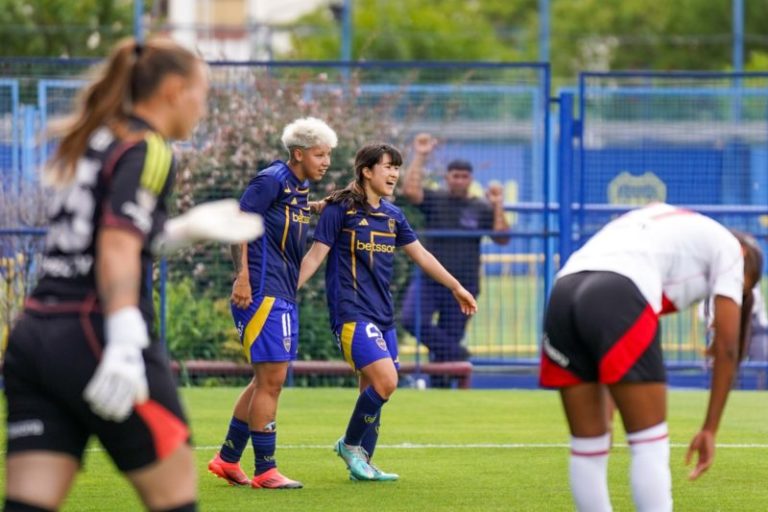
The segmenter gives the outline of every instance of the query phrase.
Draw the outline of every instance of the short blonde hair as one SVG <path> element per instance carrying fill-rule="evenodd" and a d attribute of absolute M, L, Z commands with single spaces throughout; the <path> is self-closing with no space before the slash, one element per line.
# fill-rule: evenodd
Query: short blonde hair
<path fill-rule="evenodd" d="M 326 145 L 332 148 L 337 147 L 338 139 L 336 133 L 323 121 L 319 119 L 310 117 L 296 119 L 286 126 L 283 131 L 281 139 L 286 150 L 290 153 L 292 149 L 299 148 L 306 149 L 321 145 Z"/>

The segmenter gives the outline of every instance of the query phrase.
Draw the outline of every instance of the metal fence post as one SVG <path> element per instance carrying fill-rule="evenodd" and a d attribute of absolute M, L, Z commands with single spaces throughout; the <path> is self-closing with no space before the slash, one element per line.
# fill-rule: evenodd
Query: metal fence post
<path fill-rule="evenodd" d="M 560 261 L 561 267 L 573 251 L 573 215 L 572 211 L 573 193 L 574 159 L 573 139 L 574 135 L 574 121 L 573 117 L 574 97 L 573 93 L 562 92 L 559 99 L 560 107 L 559 114 L 560 134 L 558 144 L 558 160 L 557 171 L 558 175 L 559 225 L 559 239 Z"/>

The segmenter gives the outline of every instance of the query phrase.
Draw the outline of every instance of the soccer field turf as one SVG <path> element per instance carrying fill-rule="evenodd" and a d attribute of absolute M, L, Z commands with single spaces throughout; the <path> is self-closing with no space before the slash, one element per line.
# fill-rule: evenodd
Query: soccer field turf
<path fill-rule="evenodd" d="M 306 484 L 304 490 L 274 491 L 230 487 L 206 472 L 206 464 L 221 442 L 239 388 L 195 388 L 182 391 L 193 429 L 200 480 L 199 495 L 201 510 L 213 511 L 256 510 L 270 511 L 361 510 L 394 511 L 549 511 L 572 510 L 567 477 L 567 432 L 555 392 L 514 390 L 486 391 L 399 390 L 384 410 L 380 443 L 375 459 L 383 469 L 401 474 L 398 483 L 349 482 L 343 463 L 330 448 L 342 433 L 356 394 L 352 389 L 285 389 L 278 417 L 278 462 L 283 473 Z M 676 510 L 715 511 L 765 510 L 768 502 L 765 462 L 768 451 L 768 409 L 765 392 L 733 392 L 718 438 L 719 447 L 714 467 L 697 482 L 686 481 L 687 469 L 683 464 L 685 446 L 700 424 L 706 404 L 705 391 L 675 391 L 670 394 L 671 461 Z M 102 451 L 94 443 L 64 511 L 128 511 L 142 509 L 127 483 L 120 477 Z M 614 510 L 632 510 L 628 476 L 628 452 L 619 428 L 608 467 Z M 249 473 L 253 466 L 250 444 L 244 458 L 244 468 Z"/>

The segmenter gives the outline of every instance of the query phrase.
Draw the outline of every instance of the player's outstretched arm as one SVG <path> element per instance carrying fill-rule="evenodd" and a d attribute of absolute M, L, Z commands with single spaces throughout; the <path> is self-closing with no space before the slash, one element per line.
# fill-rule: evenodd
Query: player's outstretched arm
<path fill-rule="evenodd" d="M 222 242 L 232 244 L 251 241 L 261 236 L 264 231 L 263 221 L 260 215 L 241 211 L 238 201 L 231 199 L 203 203 L 192 208 L 183 214 L 169 220 L 165 223 L 163 231 L 157 238 L 153 246 L 153 252 L 163 254 L 171 253 L 198 242 L 205 241 Z"/>
<path fill-rule="evenodd" d="M 301 288 L 315 273 L 326 257 L 330 250 L 330 247 L 320 242 L 315 241 L 307 253 L 302 260 L 298 282 L 298 288 Z"/>
<path fill-rule="evenodd" d="M 459 304 L 463 313 L 467 315 L 473 315 L 477 310 L 477 304 L 475 299 L 472 294 L 465 289 L 418 240 L 402 247 L 411 260 L 419 266 L 429 277 L 451 290 L 454 297 Z"/>
<path fill-rule="evenodd" d="M 703 474 L 713 463 L 715 451 L 715 438 L 737 367 L 739 358 L 739 348 L 741 313 L 741 307 L 732 299 L 722 296 L 715 296 L 714 328 L 715 336 L 711 349 L 714 361 L 709 402 L 704 424 L 699 432 L 695 435 L 690 444 L 686 456 L 686 464 L 690 463 L 696 453 L 698 453 L 698 460 L 694 468 L 689 475 L 690 480 L 694 480 Z"/>

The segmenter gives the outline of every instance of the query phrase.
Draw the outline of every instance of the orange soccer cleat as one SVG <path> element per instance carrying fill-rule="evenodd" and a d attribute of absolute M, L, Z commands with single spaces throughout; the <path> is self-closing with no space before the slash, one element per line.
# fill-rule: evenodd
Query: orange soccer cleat
<path fill-rule="evenodd" d="M 222 459 L 219 452 L 217 452 L 215 457 L 208 463 L 208 470 L 216 476 L 225 480 L 231 485 L 241 485 L 239 486 L 249 485 L 251 482 L 248 476 L 243 471 L 239 462 L 227 462 Z"/>
<path fill-rule="evenodd" d="M 299 489 L 303 487 L 302 483 L 288 478 L 283 475 L 276 468 L 272 468 L 267 471 L 259 475 L 254 476 L 251 482 L 251 486 L 254 488 L 275 489 Z"/>

